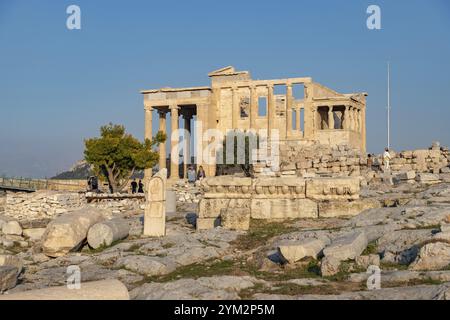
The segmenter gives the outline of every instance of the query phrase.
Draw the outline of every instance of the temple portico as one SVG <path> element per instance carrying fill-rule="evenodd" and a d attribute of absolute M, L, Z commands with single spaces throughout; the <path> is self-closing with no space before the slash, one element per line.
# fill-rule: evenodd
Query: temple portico
<path fill-rule="evenodd" d="M 229 130 L 239 130 L 244 131 L 266 129 L 270 132 L 277 129 L 280 142 L 299 143 L 306 141 L 317 141 L 322 144 L 333 145 L 346 144 L 365 152 L 366 146 L 365 109 L 367 93 L 341 94 L 315 82 L 308 77 L 267 80 L 252 80 L 248 71 L 237 71 L 231 66 L 210 73 L 211 87 L 167 88 L 140 91 L 144 95 L 145 117 L 145 138 L 152 138 L 153 109 L 158 116 L 159 130 L 167 134 L 167 141 L 159 146 L 160 154 L 159 168 L 167 168 L 166 146 L 170 141 L 170 176 L 171 180 L 181 178 L 181 170 L 186 178 L 187 168 L 194 155 L 194 164 L 203 166 L 208 177 L 215 175 L 215 164 L 206 164 L 200 153 L 209 142 L 202 138 L 207 129 L 219 130 L 224 137 Z M 185 139 L 184 134 L 171 134 L 177 129 L 183 129 L 190 133 Z M 170 117 L 170 133 L 167 129 L 167 113 Z M 184 138 L 180 146 L 180 137 Z M 183 150 L 181 159 L 180 148 Z"/>

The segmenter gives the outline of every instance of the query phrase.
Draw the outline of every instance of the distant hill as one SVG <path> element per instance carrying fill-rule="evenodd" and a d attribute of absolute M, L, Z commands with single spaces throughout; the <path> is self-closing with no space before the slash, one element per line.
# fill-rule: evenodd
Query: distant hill
<path fill-rule="evenodd" d="M 91 167 L 85 160 L 80 160 L 71 168 L 67 171 L 61 173 L 51 178 L 52 179 L 70 180 L 71 179 L 86 179 L 93 174 Z M 142 179 L 144 176 L 144 172 L 140 170 L 136 171 L 132 178 L 138 179 Z"/>
<path fill-rule="evenodd" d="M 61 173 L 50 179 L 87 179 L 92 173 L 91 167 L 86 161 L 82 160 L 80 160 L 71 168 L 67 171 Z"/>

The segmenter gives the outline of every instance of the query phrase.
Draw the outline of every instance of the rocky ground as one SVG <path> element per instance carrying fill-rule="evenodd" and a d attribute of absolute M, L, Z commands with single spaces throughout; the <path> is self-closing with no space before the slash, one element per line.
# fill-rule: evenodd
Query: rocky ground
<path fill-rule="evenodd" d="M 249 232 L 227 230 L 219 228 L 199 232 L 195 230 L 197 203 L 182 202 L 175 213 L 167 216 L 167 236 L 162 238 L 142 238 L 143 210 L 136 210 L 120 213 L 119 217 L 126 220 L 131 228 L 129 236 L 124 240 L 116 241 L 110 246 L 93 249 L 86 245 L 78 252 L 71 252 L 61 257 L 51 258 L 41 252 L 41 237 L 49 221 L 36 221 L 20 224 L 9 218 L 0 218 L 0 292 L 9 293 L 66 284 L 67 267 L 73 265 L 80 266 L 82 282 L 106 279 L 118 279 L 126 285 L 132 299 L 450 299 L 450 182 L 431 184 L 406 181 L 393 185 L 385 182 L 371 183 L 362 190 L 362 198 L 379 200 L 381 207 L 367 210 L 349 219 L 338 218 L 265 222 L 252 220 Z M 375 265 L 381 270 L 379 290 L 367 290 L 376 280 L 371 272 Z"/>

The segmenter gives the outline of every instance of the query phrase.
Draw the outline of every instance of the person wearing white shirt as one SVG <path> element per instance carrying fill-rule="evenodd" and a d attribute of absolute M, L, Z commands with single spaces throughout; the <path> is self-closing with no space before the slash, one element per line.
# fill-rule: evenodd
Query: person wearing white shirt
<path fill-rule="evenodd" d="M 389 150 L 390 149 L 386 148 L 384 154 L 383 153 L 384 170 L 386 171 L 390 170 L 390 167 L 389 163 L 391 159 L 391 154 L 390 156 Z"/>

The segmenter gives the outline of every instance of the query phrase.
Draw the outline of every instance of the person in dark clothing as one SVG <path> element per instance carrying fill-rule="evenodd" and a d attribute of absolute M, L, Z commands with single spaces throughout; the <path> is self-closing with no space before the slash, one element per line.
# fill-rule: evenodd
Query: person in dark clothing
<path fill-rule="evenodd" d="M 143 185 L 142 180 L 139 180 L 138 187 L 138 193 L 144 193 L 144 188 L 143 190 L 144 184 Z"/>
<path fill-rule="evenodd" d="M 136 181 L 134 178 L 133 181 L 131 183 L 131 188 L 132 194 L 135 194 L 137 190 L 137 186 L 138 186 Z"/>
<path fill-rule="evenodd" d="M 200 166 L 197 174 L 197 180 L 201 180 L 206 177 L 206 174 L 202 166 Z"/>

